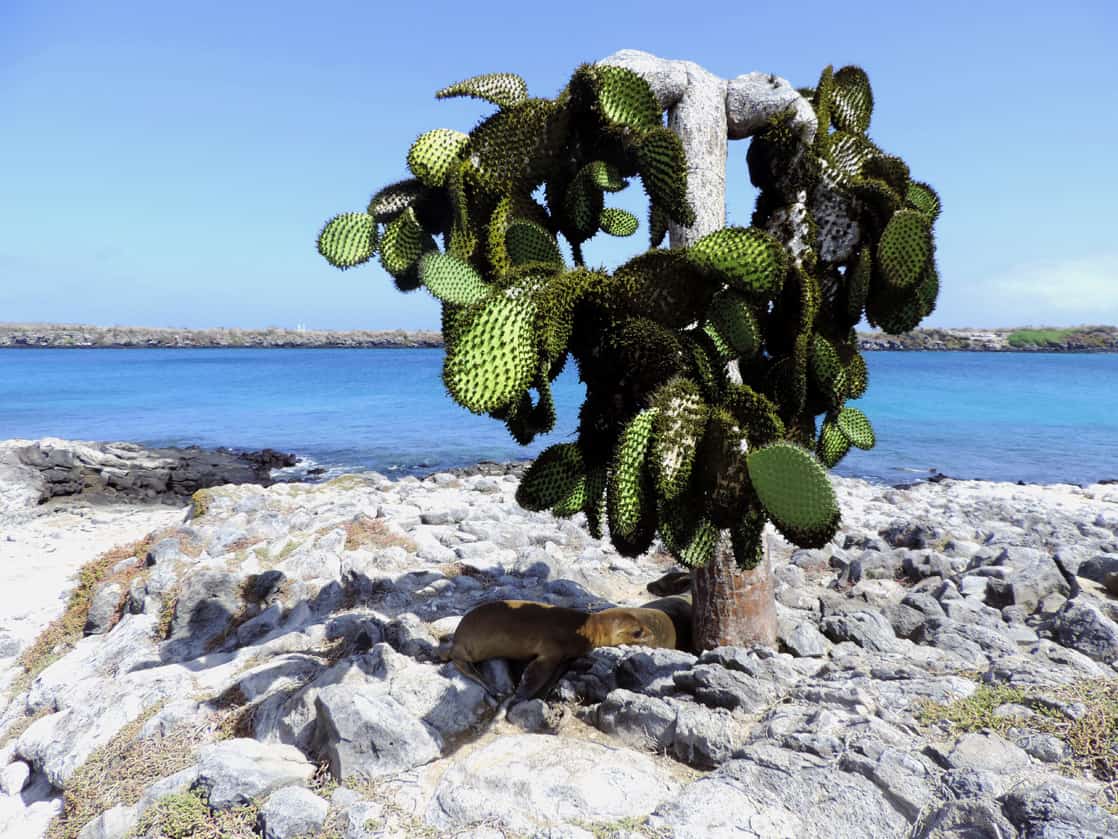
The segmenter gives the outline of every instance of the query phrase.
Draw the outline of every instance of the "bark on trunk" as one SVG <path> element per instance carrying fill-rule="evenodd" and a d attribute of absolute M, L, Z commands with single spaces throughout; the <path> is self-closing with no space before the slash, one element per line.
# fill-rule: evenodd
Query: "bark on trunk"
<path fill-rule="evenodd" d="M 713 559 L 706 565 L 692 572 L 693 603 L 693 641 L 696 651 L 727 645 L 741 646 L 753 644 L 776 646 L 777 625 L 771 564 L 767 547 L 757 568 L 744 572 L 738 570 L 727 538 L 720 542 Z"/>

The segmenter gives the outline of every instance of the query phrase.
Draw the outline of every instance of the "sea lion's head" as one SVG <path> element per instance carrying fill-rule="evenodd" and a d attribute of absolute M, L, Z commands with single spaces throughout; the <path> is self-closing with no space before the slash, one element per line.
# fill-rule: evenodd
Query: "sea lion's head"
<path fill-rule="evenodd" d="M 656 609 L 634 608 L 612 608 L 591 615 L 591 635 L 594 646 L 609 646 L 628 645 L 675 649 L 676 635 L 674 625 L 668 615 Z"/>

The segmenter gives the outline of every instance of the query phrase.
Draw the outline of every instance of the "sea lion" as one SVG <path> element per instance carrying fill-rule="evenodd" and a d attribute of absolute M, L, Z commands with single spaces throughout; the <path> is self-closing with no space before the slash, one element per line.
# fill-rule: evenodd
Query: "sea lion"
<path fill-rule="evenodd" d="M 492 658 L 503 658 L 528 662 L 513 698 L 518 701 L 545 696 L 560 678 L 567 662 L 601 646 L 632 645 L 675 648 L 675 630 L 671 620 L 661 609 L 613 608 L 593 613 L 529 601 L 507 600 L 483 604 L 466 613 L 457 627 L 447 656 L 464 675 L 484 686 L 491 695 L 494 691 L 475 667 L 475 663 Z"/>
<path fill-rule="evenodd" d="M 650 593 L 662 597 L 681 594 L 690 590 L 691 586 L 691 576 L 690 571 L 671 571 L 646 585 L 646 590 Z"/>
<path fill-rule="evenodd" d="M 664 612 L 671 620 L 674 627 L 676 639 L 676 649 L 692 652 L 692 602 L 689 595 L 676 595 L 656 599 L 642 605 L 642 609 L 654 609 Z"/>

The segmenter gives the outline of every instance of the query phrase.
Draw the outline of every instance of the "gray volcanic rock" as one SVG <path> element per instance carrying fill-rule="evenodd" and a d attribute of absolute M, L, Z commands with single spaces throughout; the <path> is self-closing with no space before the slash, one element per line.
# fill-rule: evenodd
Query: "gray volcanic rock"
<path fill-rule="evenodd" d="M 279 789 L 295 784 L 306 785 L 313 774 L 314 768 L 300 751 L 291 746 L 280 744 L 264 744 L 252 739 L 238 738 L 207 745 L 200 750 L 196 785 L 206 790 L 210 807 L 223 809 L 242 805 Z"/>
<path fill-rule="evenodd" d="M 271 794 L 260 809 L 260 820 L 264 839 L 295 839 L 316 834 L 325 821 L 329 808 L 329 803 L 304 787 L 290 786 L 279 789 Z"/>
<path fill-rule="evenodd" d="M 1072 600 L 1067 602 L 1053 618 L 1052 625 L 1056 639 L 1062 644 L 1085 654 L 1098 661 L 1110 663 L 1118 659 L 1118 624 L 1103 615 L 1097 607 L 1091 604 Z"/>

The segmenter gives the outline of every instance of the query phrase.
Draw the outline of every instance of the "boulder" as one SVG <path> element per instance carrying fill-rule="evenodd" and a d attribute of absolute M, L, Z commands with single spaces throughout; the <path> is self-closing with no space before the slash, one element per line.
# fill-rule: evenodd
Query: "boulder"
<path fill-rule="evenodd" d="M 259 817 L 260 828 L 265 839 L 296 839 L 302 837 L 315 835 L 320 830 L 326 819 L 329 807 L 329 803 L 302 786 L 288 786 L 280 789 L 270 794 L 260 810 Z"/>
<path fill-rule="evenodd" d="M 206 744 L 198 750 L 199 760 L 195 785 L 207 791 L 210 806 L 216 809 L 224 809 L 243 805 L 277 790 L 293 785 L 307 785 L 314 773 L 314 767 L 297 748 L 282 744 L 265 744 L 252 739 L 238 738 Z"/>

